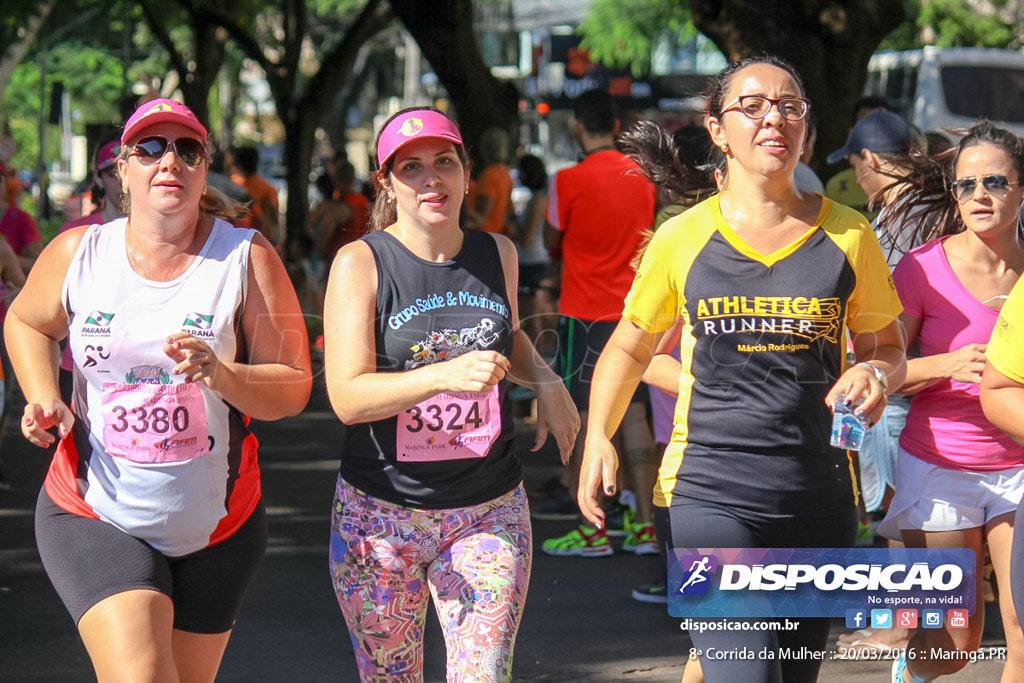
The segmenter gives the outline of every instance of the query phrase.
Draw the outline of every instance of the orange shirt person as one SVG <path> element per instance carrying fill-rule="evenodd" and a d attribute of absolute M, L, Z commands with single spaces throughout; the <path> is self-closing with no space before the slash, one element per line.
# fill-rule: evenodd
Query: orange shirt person
<path fill-rule="evenodd" d="M 500 128 L 489 128 L 480 137 L 480 151 L 485 167 L 469 190 L 466 205 L 466 225 L 486 232 L 506 234 L 506 219 L 509 215 L 513 185 L 513 181 L 506 164 L 508 151 L 508 135 Z"/>
<path fill-rule="evenodd" d="M 256 229 L 274 245 L 279 246 L 282 240 L 279 205 L 276 189 L 262 177 L 257 174 L 259 155 L 255 147 L 243 147 L 236 150 L 234 156 L 234 163 L 241 176 L 234 175 L 233 180 L 247 191 L 252 198 L 252 203 L 249 213 L 236 225 L 240 227 L 250 227 Z"/>

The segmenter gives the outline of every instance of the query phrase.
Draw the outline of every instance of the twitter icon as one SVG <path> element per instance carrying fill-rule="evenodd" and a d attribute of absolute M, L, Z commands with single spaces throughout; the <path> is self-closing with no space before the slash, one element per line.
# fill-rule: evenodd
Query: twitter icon
<path fill-rule="evenodd" d="M 892 628 L 892 611 L 889 609 L 871 609 L 871 624 L 872 628 Z"/>

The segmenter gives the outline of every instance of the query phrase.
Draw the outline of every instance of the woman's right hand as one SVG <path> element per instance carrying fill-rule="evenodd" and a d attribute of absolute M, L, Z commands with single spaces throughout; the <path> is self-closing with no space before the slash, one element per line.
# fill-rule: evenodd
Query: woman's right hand
<path fill-rule="evenodd" d="M 55 398 L 49 406 L 37 403 L 30 403 L 26 405 L 21 423 L 22 432 L 26 439 L 35 445 L 45 448 L 54 443 L 56 439 L 48 430 L 57 426 L 57 436 L 61 439 L 65 438 L 71 431 L 74 421 L 74 416 L 68 407 L 60 400 Z"/>
<path fill-rule="evenodd" d="M 606 495 L 611 496 L 615 494 L 616 476 L 618 465 L 618 457 L 614 447 L 608 438 L 600 434 L 587 434 L 580 474 L 577 501 L 582 514 L 590 522 L 598 528 L 604 528 L 604 511 L 598 502 L 599 490 L 603 490 Z"/>
<path fill-rule="evenodd" d="M 948 378 L 962 382 L 980 384 L 985 366 L 985 352 L 987 344 L 972 343 L 946 354 L 948 366 L 946 374 Z"/>
<path fill-rule="evenodd" d="M 480 392 L 487 391 L 503 379 L 510 368 L 510 361 L 503 355 L 494 351 L 472 351 L 449 361 L 433 365 L 441 375 L 441 385 L 444 391 L 469 392 Z"/>

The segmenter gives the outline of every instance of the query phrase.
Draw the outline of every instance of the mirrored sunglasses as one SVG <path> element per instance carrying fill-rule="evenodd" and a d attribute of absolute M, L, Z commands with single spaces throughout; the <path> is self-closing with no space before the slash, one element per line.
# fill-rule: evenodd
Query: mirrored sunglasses
<path fill-rule="evenodd" d="M 137 157 L 141 164 L 147 166 L 155 163 L 162 159 L 171 143 L 165 138 L 161 136 L 151 136 L 142 139 L 133 145 L 132 155 Z M 195 168 L 201 165 L 205 160 L 205 145 L 198 139 L 185 137 L 174 140 L 173 145 L 174 152 L 181 162 L 190 167 Z"/>
<path fill-rule="evenodd" d="M 951 183 L 951 192 L 959 203 L 965 203 L 973 197 L 977 188 L 979 180 L 985 191 L 992 196 L 998 198 L 1003 198 L 1007 196 L 1011 186 L 1017 184 L 1009 180 L 1005 175 L 997 174 L 988 174 L 979 178 L 974 176 L 960 178 Z"/>

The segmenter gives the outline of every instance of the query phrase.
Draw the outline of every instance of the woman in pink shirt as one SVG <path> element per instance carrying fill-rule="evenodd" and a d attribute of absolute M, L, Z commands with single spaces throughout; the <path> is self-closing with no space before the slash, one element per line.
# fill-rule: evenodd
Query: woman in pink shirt
<path fill-rule="evenodd" d="M 988 543 L 997 581 L 1008 654 L 1002 680 L 1024 681 L 1024 639 L 1010 596 L 1010 557 L 1014 513 L 1024 493 L 1024 450 L 985 418 L 979 398 L 979 385 L 985 362 L 985 350 L 1003 302 L 1024 269 L 1024 250 L 1018 230 L 1018 218 L 1024 196 L 1024 142 L 1012 134 L 985 122 L 973 126 L 952 153 L 933 158 L 912 158 L 914 169 L 908 179 L 901 211 L 892 212 L 896 227 L 913 213 L 920 226 L 931 225 L 933 240 L 905 254 L 893 275 L 905 311 L 900 317 L 906 329 L 908 348 L 917 340 L 921 357 L 908 359 L 906 382 L 900 392 L 913 395 L 906 426 L 901 435 L 895 495 L 879 532 L 913 547 L 971 548 L 976 554 L 977 596 L 981 596 L 983 544 Z M 908 645 L 908 654 L 894 664 L 892 680 L 918 682 L 959 671 L 969 660 L 957 657 L 933 657 L 939 650 L 971 652 L 978 648 L 984 624 L 984 602 L 980 598 L 966 629 L 919 629 Z"/>

